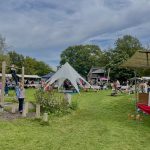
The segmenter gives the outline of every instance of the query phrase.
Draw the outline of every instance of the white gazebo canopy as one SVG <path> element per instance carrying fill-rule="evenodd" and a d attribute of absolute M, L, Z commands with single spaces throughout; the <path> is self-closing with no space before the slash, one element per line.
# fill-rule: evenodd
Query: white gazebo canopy
<path fill-rule="evenodd" d="M 82 88 L 83 86 L 81 82 L 82 81 L 88 85 L 90 87 L 92 87 L 84 78 L 80 76 L 74 68 L 67 62 L 66 62 L 51 78 L 47 80 L 47 84 L 45 88 L 50 85 L 54 83 L 56 81 L 58 81 L 58 88 L 60 88 L 60 87 L 64 82 L 67 78 L 68 79 L 77 91 L 79 93 L 78 83 Z"/>

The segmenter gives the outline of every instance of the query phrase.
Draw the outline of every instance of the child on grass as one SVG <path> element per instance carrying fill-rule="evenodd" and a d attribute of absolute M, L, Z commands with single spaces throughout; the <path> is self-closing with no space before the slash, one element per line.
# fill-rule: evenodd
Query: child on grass
<path fill-rule="evenodd" d="M 19 107 L 20 108 L 18 108 L 20 113 L 22 113 L 23 109 L 23 105 L 25 96 L 23 84 L 21 83 L 19 83 L 18 95 Z"/>

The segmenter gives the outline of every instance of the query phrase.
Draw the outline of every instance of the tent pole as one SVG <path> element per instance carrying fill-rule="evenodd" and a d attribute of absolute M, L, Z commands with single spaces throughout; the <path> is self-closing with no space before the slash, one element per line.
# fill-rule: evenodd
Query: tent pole
<path fill-rule="evenodd" d="M 107 80 L 107 87 L 108 85 L 109 76 L 110 72 L 110 68 L 108 69 Z"/>
<path fill-rule="evenodd" d="M 24 88 L 24 67 L 22 67 L 22 82 Z"/>
<path fill-rule="evenodd" d="M 134 70 L 135 80 L 135 109 L 137 109 L 137 93 L 138 95 L 137 88 L 137 82 L 136 75 L 137 77 L 136 70 Z"/>
<path fill-rule="evenodd" d="M 5 91 L 4 93 L 5 87 L 6 78 L 5 75 L 6 67 L 6 63 L 4 60 L 2 63 L 2 83 L 1 96 L 1 105 L 3 108 L 4 104 L 4 97 Z"/>

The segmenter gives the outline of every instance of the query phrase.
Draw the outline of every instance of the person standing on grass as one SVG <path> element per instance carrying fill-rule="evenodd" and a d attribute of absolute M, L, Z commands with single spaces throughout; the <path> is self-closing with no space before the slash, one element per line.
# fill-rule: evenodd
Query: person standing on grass
<path fill-rule="evenodd" d="M 8 96 L 9 88 L 9 81 L 10 80 L 6 79 L 5 88 L 5 95 Z"/>
<path fill-rule="evenodd" d="M 114 81 L 111 83 L 112 91 L 111 96 L 115 96 L 117 93 L 117 88 L 116 81 Z"/>
<path fill-rule="evenodd" d="M 25 93 L 24 88 L 22 83 L 19 83 L 18 96 L 19 104 L 19 108 L 18 108 L 20 113 L 24 112 L 23 111 L 23 106 L 25 95 Z"/>

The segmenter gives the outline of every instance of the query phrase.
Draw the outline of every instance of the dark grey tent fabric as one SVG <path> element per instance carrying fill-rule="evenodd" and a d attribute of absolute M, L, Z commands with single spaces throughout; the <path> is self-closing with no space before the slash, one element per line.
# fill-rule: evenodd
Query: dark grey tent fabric
<path fill-rule="evenodd" d="M 41 77 L 41 78 L 46 79 L 47 79 L 51 78 L 54 74 L 55 73 L 51 72 L 47 74 Z"/>

